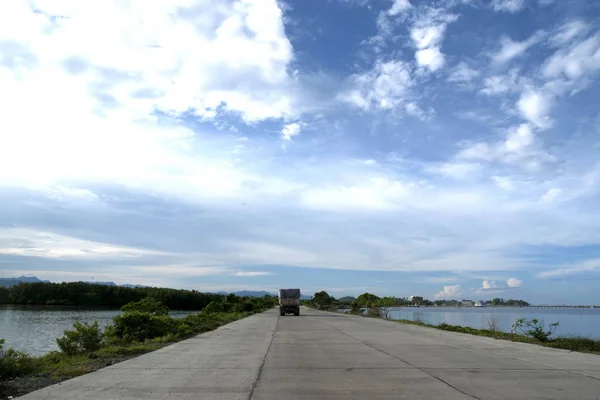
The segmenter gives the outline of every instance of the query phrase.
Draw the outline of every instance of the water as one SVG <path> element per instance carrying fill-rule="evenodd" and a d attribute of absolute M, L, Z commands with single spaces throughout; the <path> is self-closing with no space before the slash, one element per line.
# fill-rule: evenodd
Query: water
<path fill-rule="evenodd" d="M 64 330 L 72 328 L 74 322 L 88 322 L 92 323 L 97 320 L 101 329 L 112 322 L 112 318 L 122 313 L 118 310 L 108 309 L 73 307 L 23 306 L 10 306 L 0 306 L 0 338 L 5 339 L 5 348 L 9 347 L 38 356 L 58 349 L 56 338 L 63 336 Z M 170 315 L 174 317 L 182 317 L 192 312 L 185 311 L 170 311 Z"/>
<path fill-rule="evenodd" d="M 581 336 L 600 340 L 600 308 L 514 308 L 510 307 L 460 308 L 431 307 L 423 308 L 404 307 L 390 311 L 390 319 L 404 319 L 423 322 L 436 325 L 442 323 L 453 325 L 466 326 L 479 329 L 488 329 L 488 321 L 494 320 L 498 330 L 509 332 L 516 319 L 521 318 L 544 320 L 546 326 L 554 322 L 560 322 L 554 336 Z"/>

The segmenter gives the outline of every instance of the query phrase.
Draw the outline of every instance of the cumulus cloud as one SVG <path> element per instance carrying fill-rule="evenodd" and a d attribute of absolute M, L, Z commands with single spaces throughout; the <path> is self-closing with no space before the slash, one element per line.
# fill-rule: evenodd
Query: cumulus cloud
<path fill-rule="evenodd" d="M 495 53 L 491 55 L 492 61 L 496 64 L 506 64 L 515 58 L 523 55 L 529 48 L 538 43 L 544 38 L 545 34 L 543 31 L 538 31 L 530 37 L 522 42 L 514 41 L 508 37 L 505 36 L 501 38 L 501 48 Z"/>
<path fill-rule="evenodd" d="M 500 293 L 509 290 L 521 288 L 524 282 L 516 278 L 512 277 L 505 281 L 499 282 L 495 280 L 483 280 L 480 288 L 474 292 L 480 294 L 489 293 Z"/>
<path fill-rule="evenodd" d="M 517 126 L 510 127 L 506 132 L 505 140 L 489 143 L 483 142 L 471 143 L 459 152 L 456 157 L 460 160 L 482 161 L 493 162 L 516 165 L 526 169 L 538 169 L 542 164 L 555 161 L 555 158 L 542 149 L 539 144 L 533 131 L 531 124 L 524 123 Z"/>
<path fill-rule="evenodd" d="M 448 286 L 444 286 L 443 290 L 435 294 L 434 297 L 436 299 L 455 299 L 460 296 L 462 295 L 460 285 L 450 285 Z"/>
<path fill-rule="evenodd" d="M 410 31 L 410 35 L 416 48 L 415 57 L 417 64 L 421 67 L 427 68 L 429 71 L 434 72 L 442 68 L 445 63 L 445 58 L 441 50 L 441 46 L 445 33 L 448 24 L 454 22 L 459 17 L 439 10 L 432 9 L 427 13 L 420 16 L 413 25 Z"/>
<path fill-rule="evenodd" d="M 534 89 L 525 89 L 517 102 L 517 109 L 524 118 L 533 124 L 538 128 L 542 129 L 546 129 L 552 126 L 552 121 L 549 114 L 554 102 L 553 96 L 546 92 Z"/>
<path fill-rule="evenodd" d="M 411 70 L 410 66 L 402 61 L 394 61 L 384 62 L 378 61 L 371 70 L 361 74 L 357 74 L 351 77 L 351 90 L 344 92 L 341 96 L 342 99 L 359 107 L 365 110 L 376 109 L 386 110 L 395 108 L 405 103 L 410 89 L 414 84 L 411 74 Z"/>
<path fill-rule="evenodd" d="M 409 0 L 394 0 L 393 4 L 389 10 L 388 9 L 388 14 L 392 16 L 398 15 L 399 14 L 411 8 L 412 8 L 412 6 Z"/>
<path fill-rule="evenodd" d="M 514 288 L 518 288 L 522 286 L 522 281 L 516 278 L 510 278 L 506 280 L 508 287 Z"/>
<path fill-rule="evenodd" d="M 434 47 L 430 48 L 422 49 L 416 51 L 415 57 L 419 66 L 426 67 L 432 72 L 436 71 L 443 67 L 445 60 L 444 56 L 438 47 Z"/>
<path fill-rule="evenodd" d="M 300 123 L 294 122 L 296 123 L 291 123 L 286 125 L 282 128 L 281 135 L 283 139 L 287 141 L 291 141 L 292 137 L 296 136 L 300 134 L 301 127 Z"/>
<path fill-rule="evenodd" d="M 116 183 L 159 190 L 229 192 L 249 177 L 231 165 L 212 159 L 207 150 L 208 144 L 201 143 L 202 157 L 197 155 L 199 137 L 178 119 L 189 117 L 211 121 L 233 113 L 248 122 L 291 116 L 297 113 L 294 91 L 295 80 L 288 68 L 293 56 L 293 49 L 285 34 L 281 11 L 276 1 L 222 1 L 218 7 L 203 1 L 194 6 L 187 0 L 150 4 L 130 2 L 95 3 L 83 8 L 77 1 L 36 3 L 35 10 L 25 2 L 1 2 L 0 7 L 0 43 L 11 43 L 10 47 L 2 48 L 0 106 L 5 117 L 0 120 L 0 181 L 4 184 L 47 186 L 58 182 L 78 181 Z M 110 21 L 110 30 L 106 31 L 106 21 Z M 36 117 L 31 119 L 31 110 L 35 110 Z"/>

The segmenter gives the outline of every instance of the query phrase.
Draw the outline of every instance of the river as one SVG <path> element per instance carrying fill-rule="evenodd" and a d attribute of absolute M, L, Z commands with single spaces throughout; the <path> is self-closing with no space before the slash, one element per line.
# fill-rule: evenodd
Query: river
<path fill-rule="evenodd" d="M 600 340 L 600 308 L 574 308 L 496 307 L 475 308 L 471 307 L 454 308 L 450 307 L 403 307 L 390 311 L 390 319 L 397 319 L 416 320 L 426 323 L 436 325 L 442 323 L 464 326 L 480 329 L 488 329 L 488 322 L 494 321 L 498 330 L 510 332 L 513 323 L 519 318 L 534 318 L 545 321 L 546 326 L 554 322 L 560 322 L 554 336 L 581 336 Z"/>
<path fill-rule="evenodd" d="M 0 339 L 5 339 L 5 348 L 11 347 L 17 350 L 24 351 L 31 355 L 39 356 L 58 349 L 56 338 L 63 336 L 64 330 L 71 329 L 74 322 L 91 322 L 98 321 L 99 326 L 103 328 L 111 323 L 113 317 L 121 314 L 120 310 L 92 308 L 72 307 L 30 306 L 0 305 Z M 193 312 L 170 310 L 170 316 L 181 317 Z"/>

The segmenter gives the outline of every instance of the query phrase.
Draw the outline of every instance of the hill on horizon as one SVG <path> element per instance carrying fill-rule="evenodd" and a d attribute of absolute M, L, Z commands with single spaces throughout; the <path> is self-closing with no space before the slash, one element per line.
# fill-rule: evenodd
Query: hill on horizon
<path fill-rule="evenodd" d="M 35 276 L 28 277 L 26 276 L 20 276 L 22 277 L 10 278 L 0 278 L 0 287 L 5 287 L 7 288 L 18 285 L 22 283 L 52 283 L 48 280 L 42 280 Z M 126 284 L 118 285 L 114 282 L 110 281 L 106 282 L 94 281 L 83 281 L 84 283 L 101 285 L 127 287 L 131 288 L 140 287 L 146 287 L 146 286 L 134 284 Z"/>

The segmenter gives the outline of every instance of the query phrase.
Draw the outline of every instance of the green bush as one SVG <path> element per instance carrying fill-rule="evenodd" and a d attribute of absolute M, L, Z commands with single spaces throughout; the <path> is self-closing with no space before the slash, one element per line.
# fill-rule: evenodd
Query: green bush
<path fill-rule="evenodd" d="M 224 311 L 223 303 L 214 301 L 212 301 L 202 310 L 204 314 L 219 313 Z"/>
<path fill-rule="evenodd" d="M 125 305 L 121 307 L 121 311 L 126 312 L 134 312 L 147 313 L 155 315 L 168 315 L 168 308 L 161 302 L 151 297 L 147 297 L 137 302 L 132 302 Z"/>
<path fill-rule="evenodd" d="M 35 360 L 24 352 L 17 351 L 13 349 L 4 350 L 4 340 L 0 338 L 0 381 L 11 378 L 27 374 L 33 371 L 35 367 Z"/>
<path fill-rule="evenodd" d="M 112 336 L 127 342 L 142 342 L 148 339 L 152 339 L 174 333 L 176 324 L 174 319 L 166 315 L 155 315 L 136 311 L 132 311 L 113 318 L 113 327 L 109 331 Z"/>
<path fill-rule="evenodd" d="M 534 318 L 530 320 L 526 320 L 525 318 L 520 318 L 515 321 L 512 327 L 512 333 L 521 334 L 535 339 L 542 342 L 547 342 L 552 334 L 554 333 L 560 322 L 551 323 L 546 331 L 544 320 L 539 320 Z"/>
<path fill-rule="evenodd" d="M 245 301 L 240 303 L 235 304 L 234 309 L 233 307 L 233 312 L 241 313 L 246 312 L 252 312 L 254 309 L 254 305 L 249 301 Z"/>
<path fill-rule="evenodd" d="M 63 338 L 57 338 L 56 341 L 61 351 L 68 355 L 74 355 L 86 353 L 91 353 L 99 349 L 102 345 L 104 336 L 98 325 L 98 321 L 96 321 L 91 325 L 86 322 L 83 324 L 77 322 L 73 324 L 74 330 L 65 330 Z"/>

